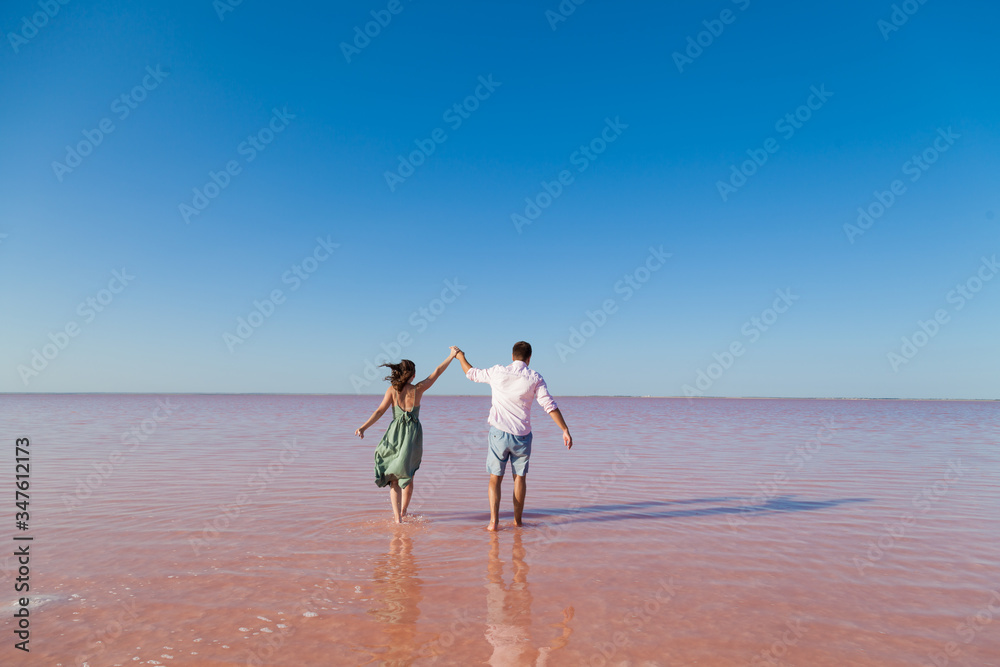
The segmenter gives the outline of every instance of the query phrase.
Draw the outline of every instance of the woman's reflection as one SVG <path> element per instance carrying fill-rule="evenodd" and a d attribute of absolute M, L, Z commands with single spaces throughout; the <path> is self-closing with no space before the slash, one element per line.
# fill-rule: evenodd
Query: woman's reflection
<path fill-rule="evenodd" d="M 422 599 L 422 582 L 417 576 L 417 569 L 412 551 L 412 540 L 407 536 L 398 532 L 391 540 L 388 552 L 377 560 L 373 573 L 374 605 L 368 612 L 383 624 L 385 650 L 376 657 L 385 665 L 408 665 L 414 660 L 416 652 L 416 622 L 420 615 L 419 604 Z"/>
<path fill-rule="evenodd" d="M 563 612 L 563 621 L 549 626 L 559 629 L 561 633 L 550 646 L 536 650 L 531 637 L 531 612 L 532 598 L 528 582 L 529 566 L 524 560 L 525 552 L 520 531 L 515 531 L 511 550 L 512 580 L 509 586 L 504 583 L 504 565 L 500 558 L 500 536 L 496 533 L 491 533 L 491 539 L 486 587 L 487 591 L 487 614 L 485 635 L 493 650 L 488 664 L 498 667 L 529 665 L 544 666 L 551 653 L 562 648 L 567 644 L 572 633 L 569 623 L 573 616 L 573 607 L 567 607 Z"/>

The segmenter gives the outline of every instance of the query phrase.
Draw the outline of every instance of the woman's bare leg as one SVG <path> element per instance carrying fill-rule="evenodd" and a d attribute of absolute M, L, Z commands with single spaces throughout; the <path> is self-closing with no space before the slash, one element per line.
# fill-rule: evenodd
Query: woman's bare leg
<path fill-rule="evenodd" d="M 407 509 L 413 493 L 415 480 L 411 479 L 410 484 L 402 490 L 401 513 L 401 517 L 405 517 L 407 513 Z"/>
<path fill-rule="evenodd" d="M 393 480 L 390 487 L 390 498 L 395 521 L 397 523 L 401 523 L 400 497 L 401 492 L 397 481 Z"/>

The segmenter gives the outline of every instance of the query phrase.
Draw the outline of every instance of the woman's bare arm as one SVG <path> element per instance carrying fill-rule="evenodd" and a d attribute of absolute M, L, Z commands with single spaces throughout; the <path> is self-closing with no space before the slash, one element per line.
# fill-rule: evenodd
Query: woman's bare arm
<path fill-rule="evenodd" d="M 366 430 L 380 419 L 381 417 L 392 404 L 392 387 L 388 387 L 381 403 L 371 416 L 361 427 L 356 430 L 355 435 L 363 439 L 365 430 Z"/>
<path fill-rule="evenodd" d="M 447 368 L 456 356 L 458 347 L 452 346 L 449 356 L 425 379 L 417 384 L 415 387 L 418 394 L 422 394 L 432 386 L 438 378 Z"/>

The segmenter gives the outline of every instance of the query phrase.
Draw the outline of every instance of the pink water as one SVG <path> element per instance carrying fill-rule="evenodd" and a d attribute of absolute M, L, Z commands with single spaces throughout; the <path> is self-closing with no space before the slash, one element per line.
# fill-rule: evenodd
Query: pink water
<path fill-rule="evenodd" d="M 1000 402 L 564 398 L 559 401 L 577 443 L 567 452 L 553 423 L 537 411 L 524 529 L 510 526 L 510 480 L 505 481 L 501 534 L 486 534 L 485 420 L 488 398 L 427 396 L 422 411 L 426 449 L 408 525 L 393 526 L 387 493 L 373 484 L 372 453 L 387 417 L 362 442 L 352 434 L 378 403 L 371 396 L 0 395 L 9 534 L 31 534 L 31 654 L 15 650 L 13 605 L 4 608 L 0 665 L 476 665 L 1000 665 Z M 32 439 L 30 531 L 14 530 L 14 438 Z M 16 562 L 0 555 L 0 583 L 12 603 Z M 145 438 L 133 448 L 121 437 L 134 428 Z M 168 399 L 172 415 L 155 409 Z"/>

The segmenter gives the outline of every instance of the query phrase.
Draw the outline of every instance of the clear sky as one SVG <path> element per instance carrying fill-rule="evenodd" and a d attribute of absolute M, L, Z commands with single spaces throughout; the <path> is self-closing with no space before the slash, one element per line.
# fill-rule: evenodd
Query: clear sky
<path fill-rule="evenodd" d="M 3 148 L 0 163 L 0 392 L 234 392 L 381 393 L 386 383 L 365 380 L 365 369 L 383 350 L 428 372 L 457 343 L 477 366 L 509 362 L 512 342 L 527 339 L 553 394 L 1000 398 L 1000 270 L 993 263 L 1000 252 L 1000 60 L 994 39 L 1000 11 L 995 3 L 957 1 L 804 3 L 715 0 L 711 2 L 394 2 L 274 3 L 11 0 L 0 9 Z M 439 383 L 440 393 L 482 393 L 454 365 Z"/>

